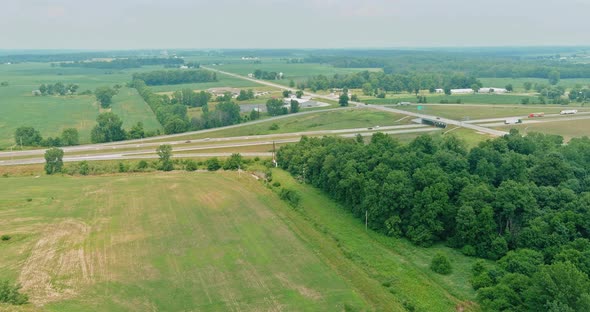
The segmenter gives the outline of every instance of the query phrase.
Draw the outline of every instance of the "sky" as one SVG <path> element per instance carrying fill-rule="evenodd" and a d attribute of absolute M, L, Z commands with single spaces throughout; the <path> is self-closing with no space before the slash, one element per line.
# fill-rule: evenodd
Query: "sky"
<path fill-rule="evenodd" d="M 488 0 L 270 0 L 7 0 L 0 0 L 0 49 L 142 49 L 165 48 L 210 49 L 233 48 L 369 48 L 414 47 L 518 46 L 585 45 L 590 44 L 590 0 Z"/>

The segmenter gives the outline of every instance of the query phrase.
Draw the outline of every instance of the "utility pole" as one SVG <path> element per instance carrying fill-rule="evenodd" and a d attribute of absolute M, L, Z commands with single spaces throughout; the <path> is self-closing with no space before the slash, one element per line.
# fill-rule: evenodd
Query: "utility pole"
<path fill-rule="evenodd" d="M 274 162 L 275 167 L 278 167 L 278 164 L 275 157 L 276 150 L 275 141 L 273 141 L 273 151 L 272 155 L 273 159 L 273 164 Z"/>
<path fill-rule="evenodd" d="M 365 221 L 366 231 L 368 231 L 368 210 L 366 210 L 366 216 Z"/>

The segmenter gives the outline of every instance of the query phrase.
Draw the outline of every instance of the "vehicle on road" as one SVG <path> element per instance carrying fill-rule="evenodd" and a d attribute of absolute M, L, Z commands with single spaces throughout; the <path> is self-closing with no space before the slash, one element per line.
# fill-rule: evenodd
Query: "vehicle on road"
<path fill-rule="evenodd" d="M 542 117 L 546 116 L 545 115 L 545 113 L 544 112 L 540 112 L 538 113 L 532 113 L 528 115 L 529 118 Z"/>
<path fill-rule="evenodd" d="M 578 112 L 577 110 L 562 110 L 560 113 L 560 115 L 575 114 L 579 113 Z"/>
<path fill-rule="evenodd" d="M 521 124 L 522 122 L 522 120 L 518 118 L 508 118 L 510 119 L 506 119 L 504 123 L 507 124 Z"/>

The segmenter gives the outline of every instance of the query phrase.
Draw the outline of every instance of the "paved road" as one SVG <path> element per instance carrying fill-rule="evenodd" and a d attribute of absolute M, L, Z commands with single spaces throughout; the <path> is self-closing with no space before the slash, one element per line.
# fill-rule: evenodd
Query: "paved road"
<path fill-rule="evenodd" d="M 548 118 L 546 119 L 542 118 L 526 119 L 522 119 L 522 123 L 520 124 L 536 124 L 540 123 L 559 122 L 568 121 L 583 120 L 590 119 L 590 115 L 586 115 L 584 116 L 567 117 L 561 118 Z M 509 126 L 502 120 L 501 122 L 495 122 L 485 123 L 481 126 L 492 127 Z"/>
<path fill-rule="evenodd" d="M 219 73 L 240 79 L 241 79 L 268 86 L 274 87 L 283 90 L 288 90 L 294 92 L 298 91 L 298 89 L 292 88 L 282 85 L 262 80 L 251 78 L 244 76 L 228 72 L 223 71 L 209 67 L 201 66 L 201 68 Z M 317 94 L 305 91 L 304 90 L 304 94 L 312 97 L 313 98 L 318 98 L 333 101 L 338 99 L 329 96 Z M 349 101 L 349 103 L 358 106 L 364 106 L 364 103 L 355 102 Z"/>
<path fill-rule="evenodd" d="M 190 144 L 203 144 L 198 146 L 181 146 L 187 144 L 186 139 L 178 140 L 188 136 L 235 128 L 275 120 L 314 113 L 350 109 L 373 109 L 408 116 L 430 119 L 500 137 L 508 132 L 488 128 L 478 125 L 430 115 L 415 113 L 379 105 L 369 105 L 359 102 L 350 101 L 349 104 L 355 107 L 350 107 L 316 110 L 281 116 L 231 126 L 135 140 L 69 147 L 62 148 L 66 154 L 63 161 L 102 160 L 111 159 L 154 158 L 154 147 L 163 144 L 176 145 L 175 151 L 187 151 L 250 146 L 272 144 L 272 141 L 282 143 L 295 142 L 303 135 L 313 136 L 334 135 L 346 137 L 352 137 L 358 134 L 365 136 L 371 135 L 377 131 L 389 134 L 398 134 L 437 131 L 441 129 L 418 124 L 381 127 L 364 128 L 333 130 L 312 131 L 282 134 L 238 137 L 190 140 Z M 44 162 L 42 156 L 46 149 L 39 150 L 4 152 L 0 153 L 0 165 L 6 165 L 40 163 Z M 280 89 L 295 91 L 295 89 L 273 83 L 218 70 L 207 67 L 203 68 L 227 75 Z M 181 157 L 192 157 L 191 155 L 206 157 L 229 155 L 229 153 L 196 153 L 177 155 Z M 334 100 L 328 96 L 305 92 L 306 95 L 316 98 Z M 264 155 L 268 153 L 241 153 L 246 156 L 257 154 Z M 74 153 L 83 154 L 87 151 L 87 155 L 70 155 Z M 125 149 L 135 149 L 132 151 L 120 151 Z M 225 144 L 212 144 L 225 142 Z"/>
<path fill-rule="evenodd" d="M 181 152 L 230 148 L 235 148 L 266 145 L 298 142 L 302 136 L 319 136 L 332 135 L 344 137 L 353 137 L 359 134 L 363 136 L 370 136 L 376 132 L 382 132 L 388 134 L 397 134 L 418 133 L 436 131 L 440 129 L 418 124 L 409 125 L 387 126 L 381 127 L 377 126 L 369 128 L 359 128 L 332 130 L 312 131 L 292 133 L 246 136 L 217 138 L 193 140 L 188 143 L 184 141 L 151 142 L 135 144 L 103 145 L 99 146 L 95 145 L 79 146 L 69 149 L 64 158 L 66 162 L 89 160 L 112 160 L 151 157 L 155 155 L 155 147 L 164 144 L 174 145 L 173 152 Z M 43 155 L 46 150 L 42 150 L 20 151 L 0 153 L 0 166 L 5 165 L 44 163 Z M 199 153 L 198 156 L 205 157 L 211 153 Z M 183 154 L 178 156 L 188 157 L 193 154 Z M 74 151 L 79 155 L 71 155 Z M 240 153 L 246 156 L 249 153 Z"/>
<path fill-rule="evenodd" d="M 502 136 L 508 134 L 507 132 L 488 128 L 476 125 L 463 123 L 464 122 L 446 118 L 440 118 L 436 116 L 416 113 L 406 111 L 380 105 L 376 105 L 366 104 L 361 102 L 349 101 L 349 104 L 355 105 L 357 107 L 364 107 L 406 115 L 412 116 L 420 118 L 438 120 L 445 123 L 474 130 L 482 133 L 486 133 L 495 136 Z M 294 89 L 266 81 L 251 78 L 207 67 L 202 67 L 202 68 L 233 77 L 253 82 L 260 84 L 291 91 L 297 91 Z M 334 100 L 333 98 L 308 92 L 304 92 L 305 94 L 316 98 L 320 98 Z"/>

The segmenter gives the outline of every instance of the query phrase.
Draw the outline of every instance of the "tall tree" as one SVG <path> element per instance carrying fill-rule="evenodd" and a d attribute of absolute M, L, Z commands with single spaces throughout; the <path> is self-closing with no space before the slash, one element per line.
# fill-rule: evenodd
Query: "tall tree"
<path fill-rule="evenodd" d="M 97 125 L 92 129 L 91 134 L 91 143 L 100 143 L 118 141 L 124 140 L 126 138 L 126 134 L 122 127 L 122 122 L 118 116 L 111 112 L 106 112 L 98 115 L 97 120 Z"/>
<path fill-rule="evenodd" d="M 108 108 L 111 106 L 113 97 L 116 93 L 117 92 L 109 87 L 100 87 L 95 90 L 95 96 L 97 100 L 103 108 Z"/>
<path fill-rule="evenodd" d="M 160 163 L 160 170 L 166 171 L 170 171 L 173 170 L 173 164 L 171 160 L 172 154 L 172 146 L 167 144 L 164 144 L 159 146 L 156 151 L 159 157 Z"/>
<path fill-rule="evenodd" d="M 39 131 L 31 127 L 20 127 L 16 129 L 14 139 L 15 137 L 15 144 L 23 146 L 36 146 L 40 145 L 42 141 L 42 137 Z"/>
<path fill-rule="evenodd" d="M 67 128 L 62 131 L 61 140 L 63 145 L 65 146 L 69 146 L 78 145 L 79 143 L 79 134 L 77 129 L 73 128 Z"/>
<path fill-rule="evenodd" d="M 64 153 L 62 149 L 56 148 L 50 148 L 45 152 L 44 157 L 46 162 L 45 166 L 45 170 L 47 174 L 52 174 L 56 173 L 61 172 L 63 165 L 63 157 Z"/>

